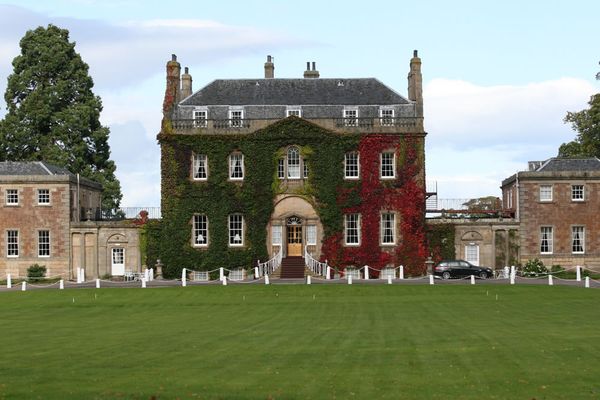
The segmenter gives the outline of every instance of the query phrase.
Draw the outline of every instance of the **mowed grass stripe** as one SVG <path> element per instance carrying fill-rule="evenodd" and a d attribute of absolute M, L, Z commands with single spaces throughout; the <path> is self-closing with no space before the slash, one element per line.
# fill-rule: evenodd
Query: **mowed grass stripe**
<path fill-rule="evenodd" d="M 255 399 L 399 399 L 532 399 L 591 399 L 600 397 L 599 374 L 600 291 L 578 288 L 535 286 L 387 286 L 335 285 L 229 286 L 147 289 L 56 290 L 0 293 L 0 398 L 150 398 Z"/>

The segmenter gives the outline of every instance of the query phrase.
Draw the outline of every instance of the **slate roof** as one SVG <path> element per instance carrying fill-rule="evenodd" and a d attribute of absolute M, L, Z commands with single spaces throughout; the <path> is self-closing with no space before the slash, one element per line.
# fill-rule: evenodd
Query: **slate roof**
<path fill-rule="evenodd" d="M 10 176 L 13 175 L 25 175 L 29 176 L 38 175 L 65 175 L 69 176 L 73 175 L 71 172 L 63 168 L 44 162 L 17 162 L 5 161 L 0 163 L 0 175 Z"/>
<path fill-rule="evenodd" d="M 581 159 L 571 158 L 552 158 L 548 160 L 539 168 L 535 171 L 542 172 L 549 172 L 572 171 L 600 171 L 600 160 L 597 158 L 585 158 Z"/>
<path fill-rule="evenodd" d="M 180 103 L 187 106 L 212 105 L 386 105 L 409 104 L 408 100 L 391 89 L 375 78 L 332 79 L 328 78 L 302 79 L 278 79 L 253 79 L 215 80 Z"/>

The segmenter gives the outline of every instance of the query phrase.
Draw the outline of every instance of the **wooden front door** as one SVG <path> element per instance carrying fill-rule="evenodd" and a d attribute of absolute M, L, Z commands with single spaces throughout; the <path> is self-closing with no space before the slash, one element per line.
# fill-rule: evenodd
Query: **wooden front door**
<path fill-rule="evenodd" d="M 287 227 L 287 256 L 302 256 L 302 225 L 292 225 Z"/>

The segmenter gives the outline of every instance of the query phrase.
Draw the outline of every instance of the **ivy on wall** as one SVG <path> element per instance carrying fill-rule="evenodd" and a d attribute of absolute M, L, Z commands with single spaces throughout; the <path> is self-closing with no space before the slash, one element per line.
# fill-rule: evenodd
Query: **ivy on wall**
<path fill-rule="evenodd" d="M 337 134 L 293 116 L 250 134 L 196 135 L 172 135 L 169 125 L 165 124 L 158 138 L 161 145 L 162 191 L 162 207 L 163 219 L 160 229 L 160 258 L 163 264 L 163 274 L 167 277 L 179 276 L 181 269 L 210 270 L 220 267 L 253 267 L 257 260 L 267 260 L 267 226 L 274 209 L 274 197 L 282 190 L 276 173 L 278 160 L 282 155 L 282 149 L 291 145 L 298 146 L 309 168 L 309 177 L 299 192 L 315 207 L 324 229 L 323 256 L 345 265 L 368 265 L 377 267 L 406 258 L 405 265 L 420 264 L 425 254 L 422 204 L 424 193 L 416 178 L 422 169 L 422 140 L 388 135 Z M 392 254 L 379 251 L 379 213 L 386 208 L 400 211 L 402 241 Z M 343 214 L 354 210 L 362 214 L 362 244 L 359 249 L 342 247 Z M 399 150 L 397 179 L 382 184 L 379 179 L 379 151 L 391 147 Z M 191 239 L 192 219 L 193 214 L 204 214 L 208 216 L 209 244 L 208 248 L 193 248 Z M 244 216 L 244 245 L 241 249 L 228 247 L 228 214 L 239 213 Z M 359 149 L 361 160 L 361 181 L 344 181 L 343 176 L 344 153 Z M 242 182 L 228 181 L 228 157 L 234 150 L 244 154 L 245 176 Z M 199 182 L 191 179 L 192 153 L 205 154 L 208 159 L 208 180 Z"/>
<path fill-rule="evenodd" d="M 432 258 L 436 263 L 444 259 L 456 259 L 455 242 L 455 225 L 450 223 L 444 224 L 427 224 L 427 238 Z"/>

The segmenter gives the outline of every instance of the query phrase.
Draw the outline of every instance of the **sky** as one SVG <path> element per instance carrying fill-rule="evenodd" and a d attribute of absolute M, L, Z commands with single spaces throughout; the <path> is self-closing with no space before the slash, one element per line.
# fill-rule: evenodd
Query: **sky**
<path fill-rule="evenodd" d="M 13 58 L 20 53 L 19 40 L 28 30 L 51 23 L 70 30 L 70 39 L 90 69 L 95 93 L 103 99 L 102 123 L 110 128 L 111 158 L 115 161 L 124 196 L 122 207 L 160 206 L 160 152 L 157 143 L 165 84 L 165 64 L 174 52 L 183 66 L 189 66 L 195 91 L 216 79 L 263 78 L 266 55 L 274 56 L 275 78 L 301 78 L 307 61 L 315 61 L 322 78 L 351 78 L 374 77 L 406 97 L 409 62 L 415 48 L 422 60 L 426 138 L 426 173 L 429 186 L 436 186 L 440 198 L 465 199 L 492 195 L 499 196 L 501 180 L 527 167 L 527 161 L 547 159 L 557 155 L 558 146 L 575 138 L 575 133 L 563 120 L 567 112 L 585 109 L 591 95 L 600 91 L 600 82 L 593 79 L 599 70 L 600 50 L 596 41 L 600 1 L 434 1 L 326 1 L 304 0 L 300 2 L 268 0 L 190 1 L 92 0 L 0 1 L 0 93 L 4 93 Z M 7 110 L 2 97 L 0 101 L 0 118 Z"/>

